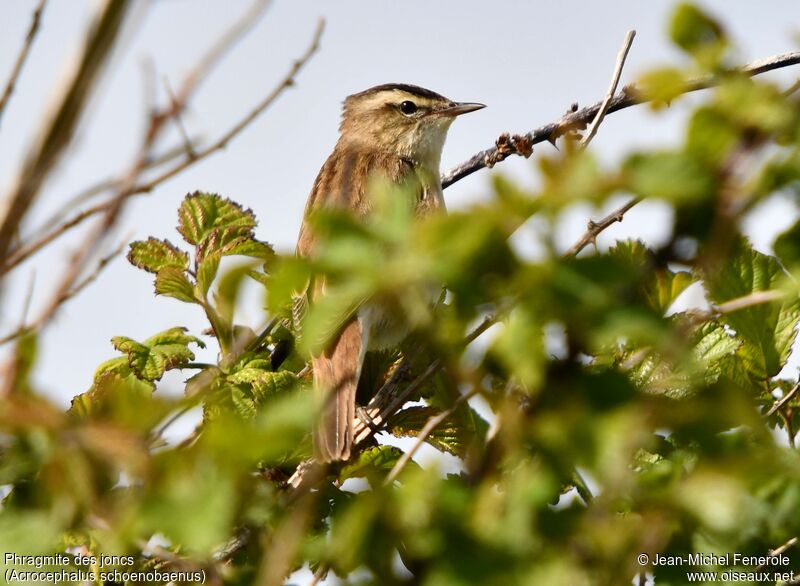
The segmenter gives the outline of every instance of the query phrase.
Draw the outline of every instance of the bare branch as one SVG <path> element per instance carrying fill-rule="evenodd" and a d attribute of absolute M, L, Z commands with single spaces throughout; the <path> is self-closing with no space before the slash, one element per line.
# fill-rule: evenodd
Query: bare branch
<path fill-rule="evenodd" d="M 271 4 L 273 0 L 255 0 L 251 5 L 216 42 L 184 79 L 177 93 L 176 103 L 185 105 L 207 75 L 219 62 L 258 22 L 266 10 Z"/>
<path fill-rule="evenodd" d="M 594 244 L 599 234 L 613 224 L 617 222 L 622 222 L 625 213 L 642 200 L 639 198 L 633 198 L 625 204 L 616 209 L 606 216 L 597 222 L 589 219 L 587 230 L 581 238 L 571 247 L 564 253 L 564 257 L 574 257 L 584 248 L 589 244 Z"/>
<path fill-rule="evenodd" d="M 40 0 L 32 15 L 31 23 L 27 34 L 7 82 L 0 101 L 0 122 L 3 115 L 24 66 L 26 62 L 40 27 L 41 16 L 46 4 L 47 0 Z"/>
<path fill-rule="evenodd" d="M 99 260 L 97 265 L 93 272 L 86 277 L 63 295 L 59 302 L 61 304 L 77 295 L 96 280 L 108 264 L 121 254 L 130 239 L 130 236 L 123 238 L 117 247 L 110 253 Z"/>
<path fill-rule="evenodd" d="M 195 152 L 194 156 L 185 158 L 168 169 L 158 174 L 153 178 L 125 189 L 126 197 L 149 193 L 159 185 L 209 156 L 223 149 L 279 98 L 285 90 L 292 86 L 297 75 L 319 49 L 319 42 L 324 29 L 324 21 L 320 20 L 309 47 L 301 57 L 295 61 L 287 74 L 260 103 L 229 130 L 208 147 Z M 76 214 L 46 234 L 34 241 L 26 244 L 13 251 L 7 260 L 0 269 L 0 275 L 10 270 L 63 234 L 91 217 L 108 211 L 116 199 L 112 197 Z M 100 189 L 113 184 L 120 190 L 121 179 L 110 179 L 93 189 Z"/>
<path fill-rule="evenodd" d="M 529 146 L 546 141 L 552 141 L 571 129 L 585 126 L 596 117 L 602 105 L 602 101 L 577 111 L 568 113 L 558 120 L 535 129 L 521 136 Z M 447 187 L 469 175 L 487 166 L 486 161 L 496 161 L 498 147 L 492 147 L 474 155 L 470 158 L 443 174 L 441 180 L 443 188 Z M 800 51 L 773 56 L 752 62 L 738 69 L 744 74 L 753 76 L 777 69 L 800 64 Z M 648 102 L 652 100 L 632 86 L 627 86 L 613 97 L 606 113 L 612 113 L 636 105 Z M 718 83 L 718 77 L 708 76 L 686 82 L 684 93 L 688 93 L 714 86 Z M 513 136 L 511 154 L 523 154 L 514 148 Z"/>
<path fill-rule="evenodd" d="M 800 382 L 796 383 L 792 389 L 781 398 L 775 402 L 765 415 L 766 418 L 771 416 L 796 395 L 797 391 L 800 389 Z"/>
<path fill-rule="evenodd" d="M 133 193 L 148 193 L 158 185 L 171 178 L 197 162 L 216 152 L 225 148 L 228 144 L 232 140 L 254 121 L 261 113 L 274 103 L 283 92 L 294 84 L 294 78 L 307 63 L 319 48 L 319 42 L 324 29 L 324 20 L 320 20 L 310 45 L 306 51 L 299 59 L 295 61 L 287 74 L 269 94 L 249 113 L 214 143 L 196 153 L 195 158 L 185 160 L 152 179 L 133 188 Z"/>
<path fill-rule="evenodd" d="M 189 160 L 196 156 L 192 143 L 183 121 L 182 112 L 176 97 L 170 85 L 166 75 L 163 79 L 165 90 L 170 100 L 171 107 L 175 112 L 174 120 L 183 142 L 185 154 Z"/>
<path fill-rule="evenodd" d="M 612 81 L 606 96 L 601 105 L 597 113 L 580 142 L 580 146 L 585 148 L 594 137 L 609 108 L 617 89 L 627 56 L 633 41 L 636 34 L 636 30 L 629 30 L 626 36 L 623 45 L 618 54 Z"/>
<path fill-rule="evenodd" d="M 0 258 L 5 258 L 20 224 L 48 176 L 70 143 L 87 101 L 93 90 L 105 63 L 108 59 L 119 35 L 130 4 L 129 0 L 105 0 L 87 36 L 78 65 L 64 89 L 57 106 L 52 115 L 46 118 L 38 138 L 33 143 L 7 198 L 3 203 L 4 208 L 0 214 Z"/>

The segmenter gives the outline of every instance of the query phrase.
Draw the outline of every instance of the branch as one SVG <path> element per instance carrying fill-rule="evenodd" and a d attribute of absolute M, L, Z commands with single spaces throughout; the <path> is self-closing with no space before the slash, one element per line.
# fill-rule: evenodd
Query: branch
<path fill-rule="evenodd" d="M 171 178 L 197 162 L 216 152 L 225 148 L 228 144 L 232 140 L 254 121 L 259 115 L 276 101 L 284 91 L 293 85 L 295 77 L 319 49 L 319 42 L 324 29 L 325 22 L 321 19 L 314 34 L 311 44 L 303 55 L 295 61 L 287 74 L 271 92 L 248 114 L 214 143 L 196 153 L 195 157 L 187 159 L 148 181 L 133 187 L 133 194 L 137 194 L 150 192 L 158 185 Z"/>
<path fill-rule="evenodd" d="M 594 137 L 608 110 L 612 100 L 616 92 L 625 62 L 633 41 L 636 34 L 635 30 L 630 30 L 627 34 L 622 47 L 618 54 L 612 81 L 606 96 L 601 105 L 597 113 L 580 142 L 580 146 L 585 148 Z"/>
<path fill-rule="evenodd" d="M 46 4 L 47 0 L 40 0 L 33 13 L 31 23 L 27 34 L 17 58 L 0 100 L 0 120 L 1 120 L 6 107 L 15 88 L 18 79 L 24 66 L 40 27 L 41 16 Z"/>
<path fill-rule="evenodd" d="M 473 173 L 488 166 L 487 162 L 495 163 L 503 160 L 512 154 L 524 155 L 530 146 L 546 141 L 552 142 L 570 129 L 584 127 L 596 117 L 602 106 L 602 101 L 574 112 L 569 112 L 560 119 L 533 130 L 524 135 L 513 137 L 504 154 L 499 153 L 497 146 L 482 151 L 443 174 L 441 180 L 443 189 Z M 749 76 L 753 76 L 784 67 L 800 64 L 800 51 L 773 56 L 749 63 L 737 70 Z M 636 90 L 635 86 L 627 86 L 610 101 L 606 115 L 632 106 L 654 101 Z M 683 93 L 689 93 L 717 85 L 719 78 L 715 76 L 707 76 L 686 82 Z M 516 149 L 519 140 L 525 143 Z"/>
<path fill-rule="evenodd" d="M 564 253 L 564 257 L 574 257 L 584 248 L 589 244 L 596 244 L 596 239 L 599 234 L 613 224 L 617 222 L 622 222 L 625 213 L 642 200 L 637 197 L 629 201 L 625 204 L 613 211 L 598 222 L 591 220 L 588 221 L 587 231 L 584 234 L 577 242 Z"/>
<path fill-rule="evenodd" d="M 69 145 L 74 135 L 76 128 L 105 63 L 109 58 L 116 41 L 119 36 L 130 4 L 128 0 L 106 0 L 101 6 L 87 35 L 81 56 L 69 82 L 65 86 L 56 108 L 50 116 L 46 117 L 38 138 L 33 143 L 11 188 L 0 217 L 0 258 L 6 257 L 19 226 L 42 187 L 46 179 Z"/>
<path fill-rule="evenodd" d="M 261 102 L 235 125 L 212 144 L 205 148 L 195 152 L 194 157 L 187 157 L 150 180 L 131 186 L 126 192 L 126 197 L 149 193 L 159 185 L 209 156 L 223 149 L 253 122 L 261 114 L 278 99 L 283 92 L 294 84 L 294 79 L 319 49 L 319 42 L 324 29 L 324 21 L 320 20 L 309 47 L 299 59 L 295 61 L 287 74 Z M 113 205 L 114 197 L 78 213 L 35 241 L 27 244 L 12 252 L 10 258 L 0 269 L 0 275 L 15 267 L 27 258 L 66 232 L 90 218 L 106 211 Z M 118 186 L 120 180 L 114 180 Z"/>
<path fill-rule="evenodd" d="M 792 389 L 781 398 L 775 402 L 765 415 L 765 417 L 770 417 L 776 412 L 794 396 L 800 388 L 800 382 L 796 383 Z"/>
<path fill-rule="evenodd" d="M 214 69 L 219 62 L 252 28 L 271 4 L 271 0 L 255 0 L 249 9 L 243 13 L 223 35 L 216 42 L 184 79 L 177 93 L 176 102 L 186 104 L 203 80 L 207 78 L 209 72 Z"/>

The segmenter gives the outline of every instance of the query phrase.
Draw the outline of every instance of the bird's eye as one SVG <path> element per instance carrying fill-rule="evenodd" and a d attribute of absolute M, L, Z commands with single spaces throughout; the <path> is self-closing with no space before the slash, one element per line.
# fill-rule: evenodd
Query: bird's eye
<path fill-rule="evenodd" d="M 401 112 L 406 115 L 412 115 L 418 110 L 418 106 L 414 102 L 407 100 L 400 103 L 399 107 Z"/>

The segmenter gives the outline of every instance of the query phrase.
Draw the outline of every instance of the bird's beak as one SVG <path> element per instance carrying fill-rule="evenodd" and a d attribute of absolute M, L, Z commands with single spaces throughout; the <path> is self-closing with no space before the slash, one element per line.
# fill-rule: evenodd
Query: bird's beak
<path fill-rule="evenodd" d="M 452 103 L 435 113 L 440 116 L 455 117 L 467 113 L 479 110 L 486 107 L 484 104 L 478 103 L 460 102 L 462 103 Z"/>

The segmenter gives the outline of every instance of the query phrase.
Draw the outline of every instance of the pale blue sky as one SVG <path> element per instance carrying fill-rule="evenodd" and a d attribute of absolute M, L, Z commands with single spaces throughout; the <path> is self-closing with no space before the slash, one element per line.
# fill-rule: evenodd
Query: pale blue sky
<path fill-rule="evenodd" d="M 628 28 L 638 30 L 622 82 L 652 65 L 682 60 L 666 39 L 665 17 L 673 3 L 666 1 L 619 0 L 613 3 L 582 1 L 429 1 L 277 0 L 260 22 L 201 89 L 184 121 L 191 132 L 213 140 L 259 101 L 304 50 L 321 15 L 328 21 L 320 52 L 298 77 L 296 85 L 226 149 L 131 204 L 116 237 L 144 238 L 150 235 L 180 240 L 174 229 L 177 206 L 185 193 L 198 189 L 218 192 L 253 208 L 261 222 L 257 234 L 286 252 L 293 247 L 306 195 L 320 166 L 336 139 L 340 102 L 347 95 L 382 82 L 408 82 L 426 86 L 455 99 L 487 103 L 487 108 L 455 122 L 443 155 L 443 169 L 490 145 L 501 131 L 522 132 L 557 118 L 574 100 L 584 104 L 600 99 L 607 88 L 617 51 Z M 149 58 L 174 87 L 211 42 L 250 4 L 242 0 L 141 0 L 137 18 L 82 126 L 77 149 L 61 164 L 21 231 L 24 236 L 62 202 L 89 184 L 127 167 L 144 121 L 141 60 Z M 141 339 L 170 326 L 186 325 L 196 333 L 204 326 L 199 310 L 170 299 L 153 297 L 151 277 L 120 259 L 88 290 L 65 307 L 43 337 L 38 382 L 61 405 L 89 386 L 95 366 L 115 354 L 108 340 L 116 334 Z M 34 50 L 0 128 L 0 193 L 6 190 L 66 62 L 74 53 L 93 3 L 81 0 L 50 0 Z M 745 1 L 715 0 L 702 3 L 721 16 L 741 48 L 742 61 L 797 49 L 800 18 L 796 0 Z M 660 143 L 678 138 L 683 108 L 679 103 L 668 113 L 655 116 L 642 107 L 609 116 L 592 146 L 608 161 L 636 146 Z M 36 276 L 33 315 L 61 269 L 76 232 L 16 271 L 0 317 L 0 334 L 16 326 L 33 270 Z M 0 2 L 0 80 L 4 80 L 28 26 L 33 0 Z M 623 224 L 607 231 L 601 242 L 632 235 L 656 239 L 667 226 L 659 204 L 644 203 L 630 213 Z M 779 201 L 765 207 L 747 227 L 762 250 L 780 227 L 791 221 L 797 209 Z M 491 171 L 480 171 L 445 193 L 450 208 L 466 205 L 486 194 Z M 592 211 L 582 206 L 565 216 L 562 238 L 566 245 L 579 235 Z M 496 169 L 531 182 L 533 164 L 512 159 Z M 255 297 L 242 309 L 242 319 L 257 327 L 263 317 Z M 780 75 L 786 80 L 798 75 L 798 68 Z M 180 378 L 175 374 L 170 385 L 178 392 Z"/>

